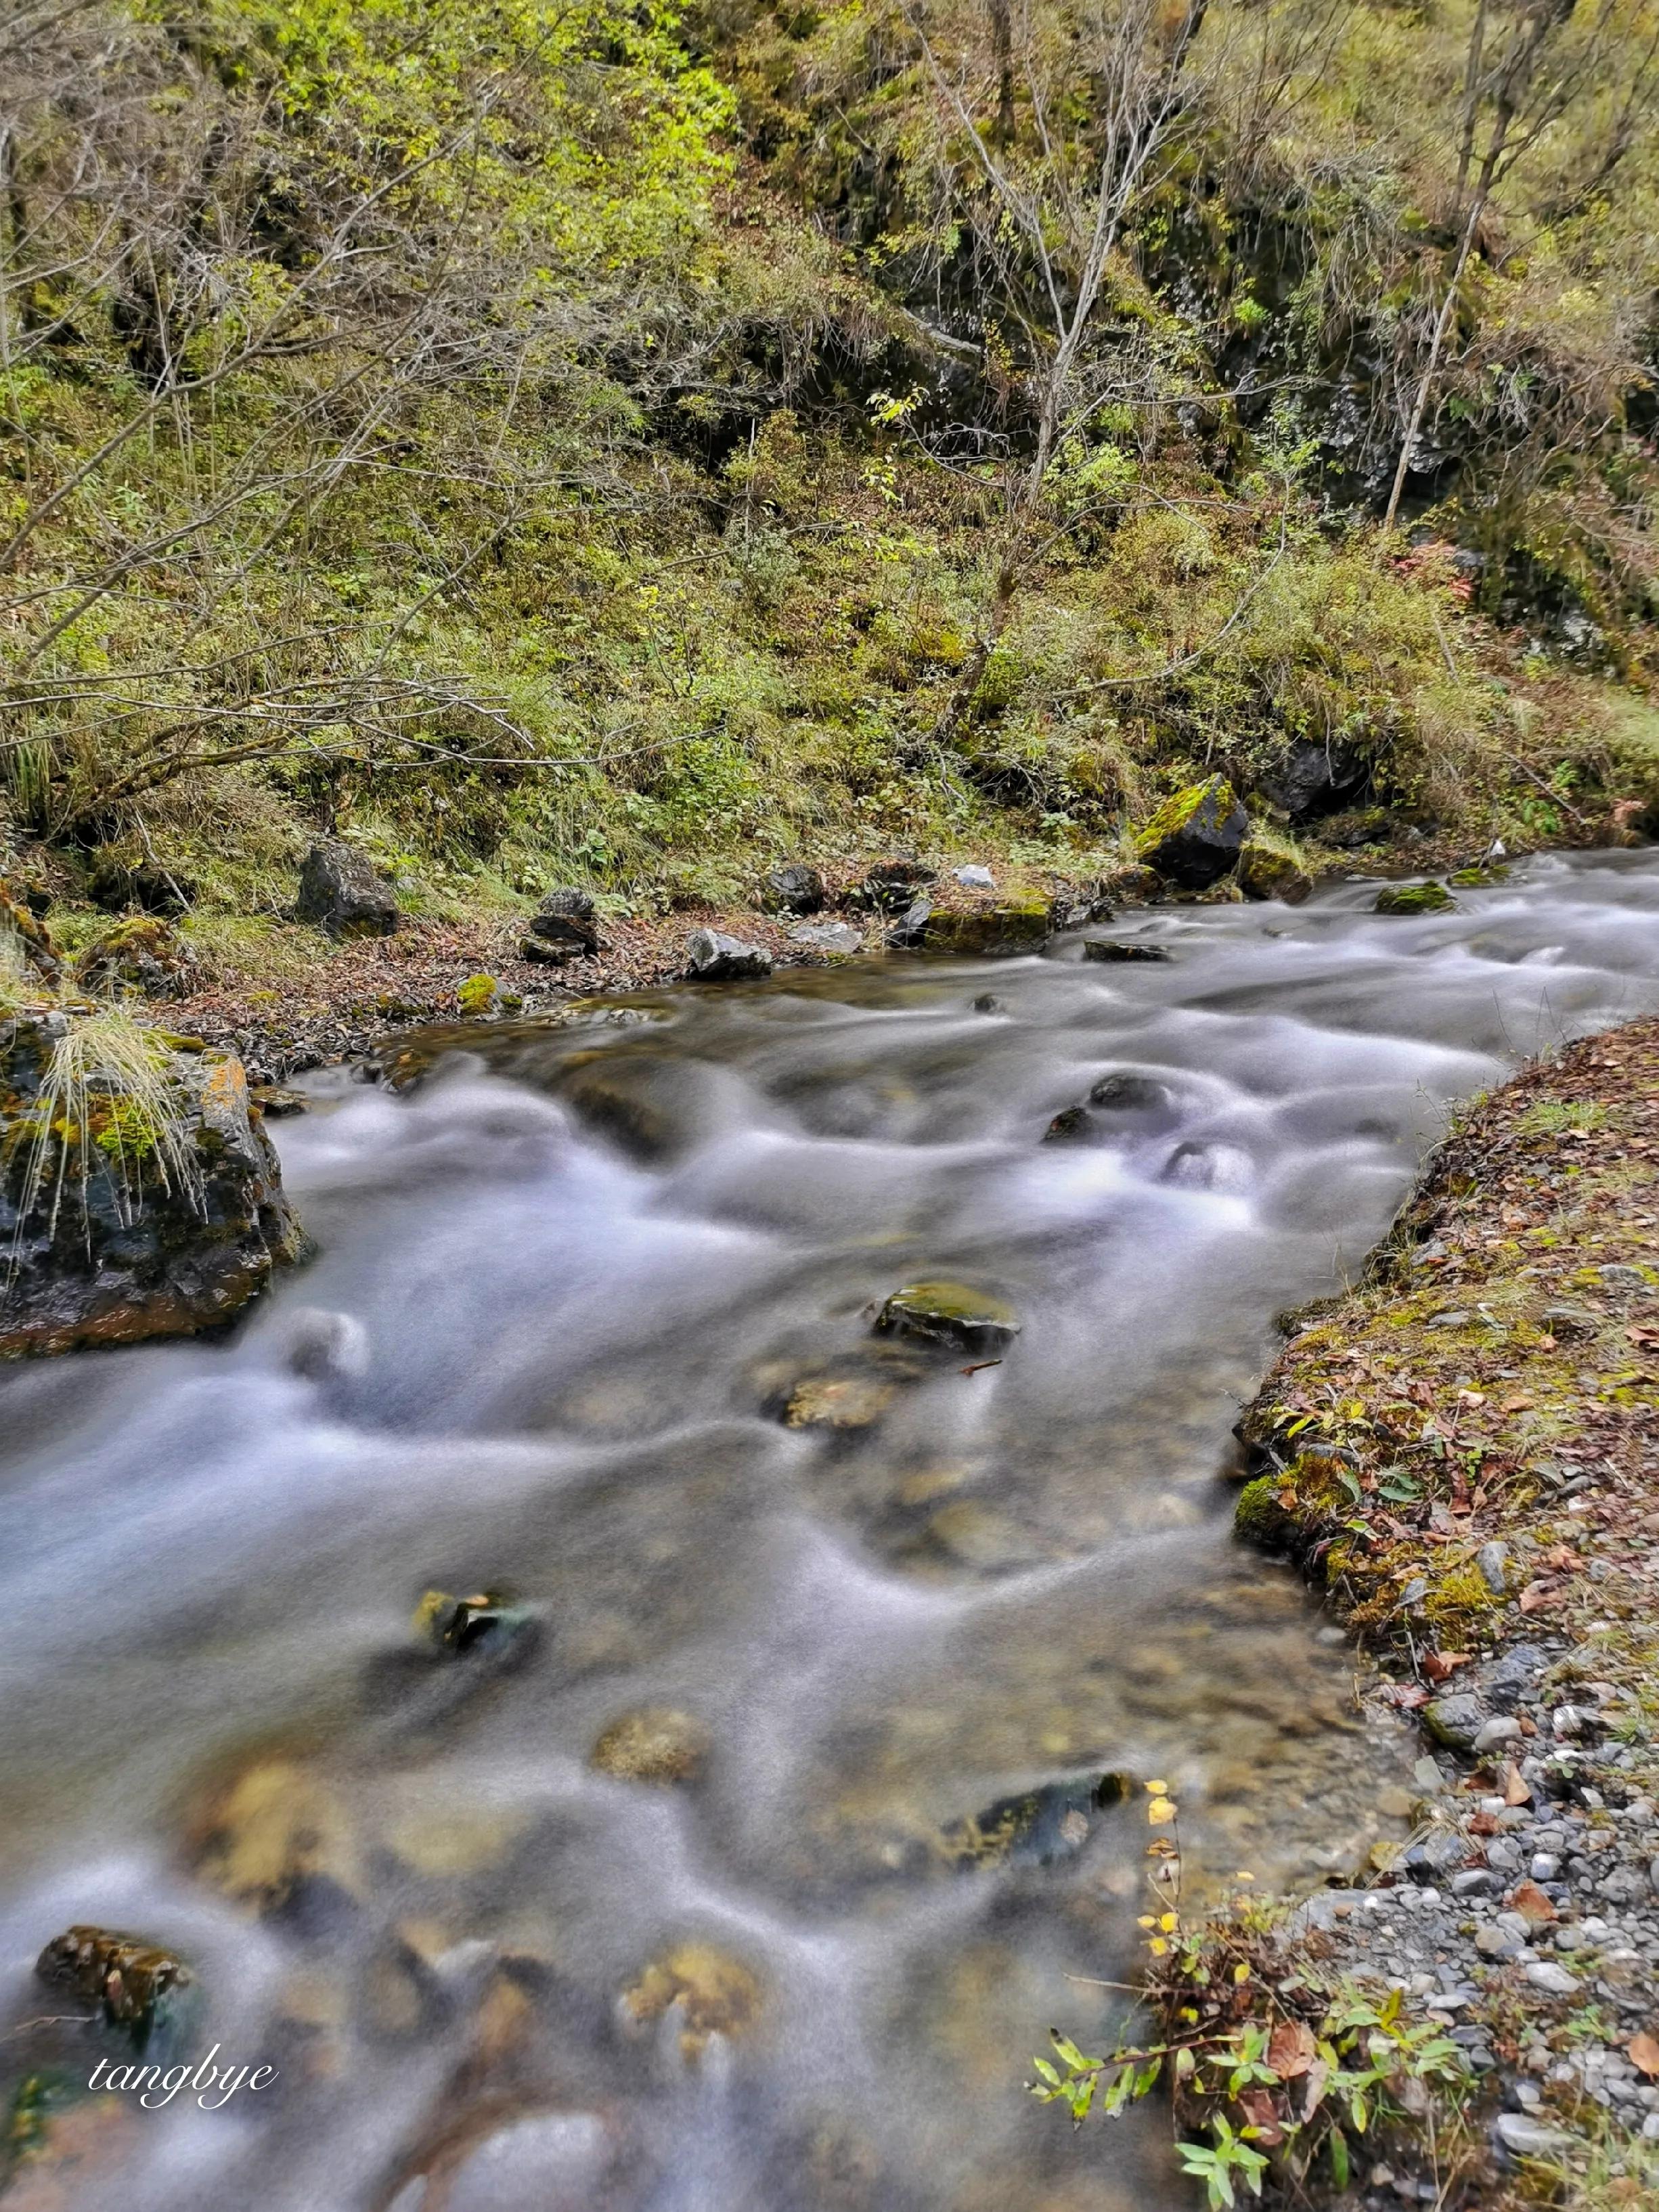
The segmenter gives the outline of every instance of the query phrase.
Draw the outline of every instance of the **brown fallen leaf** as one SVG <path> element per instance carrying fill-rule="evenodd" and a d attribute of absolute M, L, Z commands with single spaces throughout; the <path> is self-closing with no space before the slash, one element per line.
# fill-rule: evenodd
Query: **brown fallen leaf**
<path fill-rule="evenodd" d="M 1525 1880 L 1517 1885 L 1510 1899 L 1511 1908 L 1533 1925 L 1540 1926 L 1554 1921 L 1559 1917 L 1555 1906 L 1541 1888 L 1531 1880 Z"/>
<path fill-rule="evenodd" d="M 1529 1785 L 1526 1783 L 1513 1763 L 1507 1763 L 1503 1776 L 1503 1792 L 1506 1804 L 1512 1807 L 1530 1802 L 1532 1794 Z"/>
<path fill-rule="evenodd" d="M 1483 1838 L 1493 1836 L 1499 1832 L 1499 1825 L 1495 1816 L 1483 1811 L 1476 1813 L 1468 1822 L 1468 1833 Z"/>
<path fill-rule="evenodd" d="M 1256 2142 L 1271 2148 L 1284 2141 L 1284 2132 L 1268 2092 L 1263 2087 L 1243 2092 L 1236 2100 L 1248 2124 L 1244 2131 Z"/>
<path fill-rule="evenodd" d="M 1638 2069 L 1650 2078 L 1659 2077 L 1659 2039 L 1646 2031 L 1640 2031 L 1631 2039 L 1626 2046 L 1626 2054 Z"/>
<path fill-rule="evenodd" d="M 1268 2041 L 1267 2062 L 1281 2080 L 1291 2080 L 1309 2072 L 1316 2054 L 1316 2038 L 1306 2024 L 1297 2020 L 1283 2020 L 1274 2027 Z"/>
<path fill-rule="evenodd" d="M 1471 1663 L 1471 1655 L 1462 1652 L 1425 1652 L 1422 1662 L 1423 1670 L 1431 1681 L 1437 1683 L 1444 1681 L 1456 1670 Z"/>
<path fill-rule="evenodd" d="M 1518 1602 L 1522 1613 L 1529 1613 L 1558 1606 L 1564 1602 L 1565 1594 L 1552 1583 L 1540 1580 L 1529 1583 L 1521 1592 Z"/>

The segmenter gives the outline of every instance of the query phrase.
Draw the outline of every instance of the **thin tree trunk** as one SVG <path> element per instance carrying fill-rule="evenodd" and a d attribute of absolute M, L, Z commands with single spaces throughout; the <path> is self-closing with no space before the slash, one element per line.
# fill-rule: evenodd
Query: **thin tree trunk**
<path fill-rule="evenodd" d="M 1462 234 L 1447 292 L 1434 328 L 1429 356 L 1415 394 L 1413 405 L 1402 441 L 1382 526 L 1385 538 L 1394 527 L 1413 452 L 1425 415 L 1442 350 L 1455 307 L 1461 283 L 1486 202 L 1485 191 L 1477 193 Z"/>

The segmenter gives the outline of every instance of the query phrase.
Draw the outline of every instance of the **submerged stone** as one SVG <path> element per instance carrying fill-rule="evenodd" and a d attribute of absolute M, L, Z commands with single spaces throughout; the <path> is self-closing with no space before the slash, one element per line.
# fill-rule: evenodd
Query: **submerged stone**
<path fill-rule="evenodd" d="M 1178 792 L 1163 805 L 1135 838 L 1136 860 L 1154 869 L 1159 876 L 1190 890 L 1204 890 L 1217 882 L 1236 866 L 1249 820 L 1225 777 L 1214 776 Z"/>
<path fill-rule="evenodd" d="M 590 1763 L 596 1770 L 617 1778 L 665 1785 L 688 1784 L 696 1780 L 702 1771 L 710 1747 L 708 1731 L 696 1717 L 671 1707 L 645 1707 L 622 1716 L 602 1730 L 590 1753 Z"/>
<path fill-rule="evenodd" d="M 890 1294 L 882 1305 L 875 1324 L 878 1331 L 912 1335 L 974 1352 L 997 1352 L 1012 1340 L 1021 1327 L 1011 1307 L 994 1296 L 950 1280 L 934 1279 L 911 1284 Z"/>
<path fill-rule="evenodd" d="M 1170 1104 L 1170 1095 L 1167 1087 L 1157 1079 L 1121 1071 L 1099 1079 L 1091 1088 L 1089 1096 L 1091 1104 L 1113 1113 L 1163 1111 Z"/>
<path fill-rule="evenodd" d="M 683 2055 L 696 2059 L 714 2035 L 739 2037 L 752 2027 L 761 2008 L 762 1992 L 758 1978 L 742 1963 L 708 1943 L 690 1942 L 678 1947 L 647 1966 L 637 1981 L 625 1991 L 622 2002 L 625 2018 L 640 2027 L 653 2024 L 676 2007 L 683 2022 L 679 2040 Z"/>
<path fill-rule="evenodd" d="M 105 2024 L 124 2030 L 141 2050 L 158 2038 L 171 2039 L 181 2025 L 195 1994 L 195 1978 L 191 1969 L 173 1954 L 132 1936 L 88 1924 L 76 1924 L 46 1945 L 36 1962 L 36 1976 L 45 1983 L 68 1989 L 86 2003 L 95 2005 Z"/>
<path fill-rule="evenodd" d="M 1372 910 L 1381 915 L 1409 915 L 1430 914 L 1454 910 L 1456 902 L 1444 885 L 1434 880 L 1421 884 L 1389 886 L 1379 893 Z"/>
<path fill-rule="evenodd" d="M 356 1908 L 362 1893 L 362 1873 L 352 1825 L 337 1793 L 325 1779 L 296 1758 L 275 1753 L 259 1757 L 204 1790 L 192 1808 L 185 1826 L 185 1853 L 199 1877 L 234 1902 L 263 1916 L 281 1918 L 314 1930 L 332 1928 Z"/>
<path fill-rule="evenodd" d="M 1120 1802 L 1134 1787 L 1126 1776 L 1114 1773 L 1059 1782 L 998 1800 L 978 1815 L 945 1826 L 941 1836 L 946 1857 L 963 1869 L 1000 1864 L 1048 1868 L 1073 1857 L 1084 1848 L 1103 1812 Z"/>

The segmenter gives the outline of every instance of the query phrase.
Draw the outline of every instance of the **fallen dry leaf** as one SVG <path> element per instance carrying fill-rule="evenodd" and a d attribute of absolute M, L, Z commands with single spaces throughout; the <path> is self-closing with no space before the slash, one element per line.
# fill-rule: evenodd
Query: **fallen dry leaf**
<path fill-rule="evenodd" d="M 1267 2047 L 1267 2061 L 1281 2080 L 1290 2080 L 1308 2073 L 1316 2057 L 1316 2045 L 1312 2033 L 1306 2024 L 1299 2021 L 1285 2020 L 1273 2027 Z"/>
<path fill-rule="evenodd" d="M 1651 2078 L 1659 2077 L 1659 2040 L 1648 2032 L 1640 2031 L 1632 2038 L 1626 2046 L 1626 2052 L 1632 2063 L 1643 2073 Z"/>
<path fill-rule="evenodd" d="M 1503 1780 L 1503 1792 L 1506 1804 L 1512 1807 L 1530 1802 L 1532 1792 L 1529 1786 L 1522 1777 L 1515 1765 L 1511 1762 L 1504 1766 Z"/>
<path fill-rule="evenodd" d="M 1471 1663 L 1471 1655 L 1461 1652 L 1426 1652 L 1422 1659 L 1423 1671 L 1436 1683 L 1444 1681 L 1457 1669 Z"/>
<path fill-rule="evenodd" d="M 1564 1593 L 1549 1582 L 1534 1581 L 1522 1590 L 1518 1601 L 1521 1613 L 1529 1613 L 1559 1605 L 1564 1601 Z"/>
<path fill-rule="evenodd" d="M 1555 1905 L 1534 1881 L 1525 1880 L 1516 1886 L 1510 1900 L 1511 1907 L 1531 1924 L 1540 1927 L 1559 1918 Z"/>

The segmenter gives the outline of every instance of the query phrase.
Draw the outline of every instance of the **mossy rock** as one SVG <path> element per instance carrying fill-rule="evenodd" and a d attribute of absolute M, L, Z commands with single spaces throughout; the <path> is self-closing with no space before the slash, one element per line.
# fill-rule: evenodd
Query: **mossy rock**
<path fill-rule="evenodd" d="M 1162 805 L 1134 840 L 1136 860 L 1154 869 L 1159 876 L 1190 890 L 1203 890 L 1218 882 L 1237 866 L 1248 826 L 1248 817 L 1226 778 L 1216 775 L 1177 792 Z"/>
<path fill-rule="evenodd" d="M 1421 884 L 1389 886 L 1378 894 L 1373 910 L 1379 915 L 1431 915 L 1455 909 L 1456 902 L 1443 884 L 1435 880 Z"/>
<path fill-rule="evenodd" d="M 1290 855 L 1258 841 L 1247 839 L 1241 850 L 1237 870 L 1239 884 L 1249 898 L 1263 901 L 1278 900 L 1288 904 L 1298 904 L 1310 896 L 1314 882 Z"/>
<path fill-rule="evenodd" d="M 1008 1304 L 994 1296 L 951 1280 L 931 1279 L 908 1285 L 892 1293 L 883 1304 L 874 1326 L 881 1332 L 907 1334 L 976 1353 L 1000 1352 L 1018 1333 L 1021 1325 Z"/>
<path fill-rule="evenodd" d="M 1507 866 L 1500 863 L 1470 866 L 1453 872 L 1448 878 L 1449 885 L 1461 889 L 1487 888 L 1508 881 L 1510 872 Z"/>
<path fill-rule="evenodd" d="M 1263 1551 L 1279 1552 L 1292 1548 L 1301 1531 L 1295 1513 L 1284 1504 L 1282 1496 L 1287 1486 L 1284 1475 L 1264 1475 L 1244 1485 L 1235 1506 L 1234 1529 L 1239 1540 Z"/>
<path fill-rule="evenodd" d="M 1051 903 L 1046 894 L 1034 891 L 1006 896 L 990 905 L 966 910 L 933 910 L 927 915 L 920 933 L 920 942 L 925 950 L 953 953 L 962 957 L 989 957 L 1012 955 L 1039 948 L 1047 939 L 1051 927 Z"/>
<path fill-rule="evenodd" d="M 187 949 L 167 921 L 153 915 L 141 915 L 121 921 L 100 934 L 84 951 L 76 966 L 76 981 L 84 990 L 117 996 L 133 994 L 152 998 L 182 997 L 193 986 L 194 963 Z"/>

